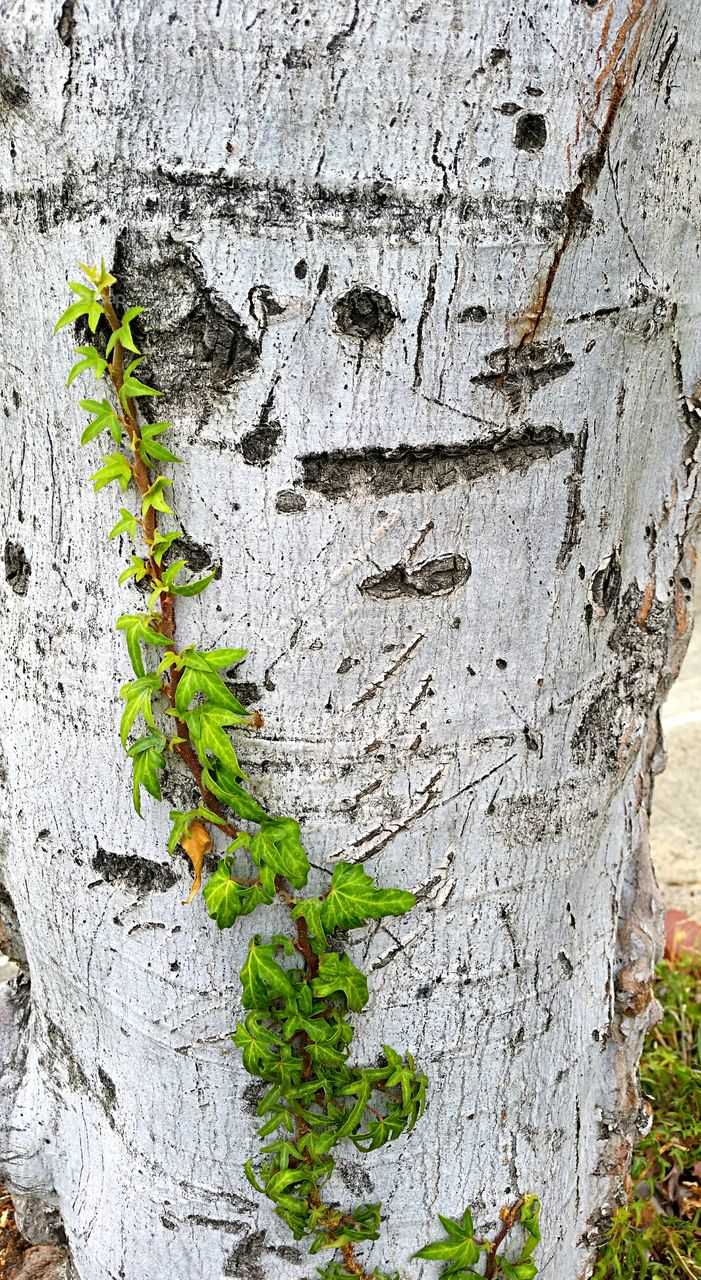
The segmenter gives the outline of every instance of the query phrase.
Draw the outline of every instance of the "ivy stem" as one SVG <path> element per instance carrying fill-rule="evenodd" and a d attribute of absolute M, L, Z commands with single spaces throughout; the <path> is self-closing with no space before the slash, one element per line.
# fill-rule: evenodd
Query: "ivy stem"
<path fill-rule="evenodd" d="M 520 1197 L 511 1208 L 502 1213 L 502 1226 L 493 1241 L 489 1243 L 489 1250 L 487 1256 L 485 1272 L 485 1280 L 492 1280 L 496 1276 L 497 1260 L 497 1250 L 516 1223 L 519 1212 L 523 1204 L 523 1197 Z"/>
<path fill-rule="evenodd" d="M 123 419 L 134 456 L 133 476 L 142 499 L 153 485 L 150 473 L 140 454 L 141 434 L 136 406 L 132 398 L 125 396 L 123 402 L 120 394 L 124 384 L 124 348 L 117 338 L 108 372 L 124 414 Z M 227 820 L 226 810 L 203 783 L 201 763 L 192 742 L 187 724 L 176 716 L 177 737 L 184 739 L 173 747 L 193 777 L 207 807 L 222 820 L 219 830 L 234 840 L 240 832 Z M 306 980 L 311 983 L 319 972 L 319 959 L 312 946 L 306 921 L 302 916 L 294 922 L 296 930 L 296 947 L 304 960 Z M 160 581 L 160 570 L 153 556 L 152 548 L 158 525 L 157 510 L 151 506 L 141 522 L 149 553 L 146 571 L 155 585 Z M 170 592 L 161 591 L 159 595 L 161 614 L 160 629 L 174 647 L 176 631 L 175 598 Z M 348 1275 L 367 1280 L 372 1280 L 356 1259 L 353 1244 L 348 1242 L 340 1247 Z M 108 286 L 100 290 L 105 316 L 114 334 L 122 327 L 110 296 L 110 290 Z M 182 672 L 172 665 L 167 683 L 162 686 L 170 706 L 175 708 L 177 690 Z M 275 881 L 276 892 L 290 912 L 297 903 L 280 876 Z M 316 1208 L 326 1207 L 316 1184 L 310 1190 L 310 1200 Z M 309 1130 L 303 1118 L 295 1115 L 295 1127 L 297 1141 Z M 246 885 L 259 883 L 253 880 L 236 877 L 239 884 Z M 310 1072 L 312 1068 L 311 1059 L 304 1055 Z"/>

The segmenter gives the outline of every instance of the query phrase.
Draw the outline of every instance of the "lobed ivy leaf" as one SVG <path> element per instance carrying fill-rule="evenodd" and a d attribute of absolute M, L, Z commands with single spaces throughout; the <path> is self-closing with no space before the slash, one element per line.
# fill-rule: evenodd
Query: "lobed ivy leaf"
<path fill-rule="evenodd" d="M 108 357 L 118 341 L 124 349 L 139 355 L 139 350 L 134 341 L 130 326 L 133 319 L 144 311 L 143 307 L 131 307 L 124 314 L 121 321 L 120 327 L 112 332 L 106 347 L 106 354 Z"/>
<path fill-rule="evenodd" d="M 134 371 L 142 362 L 144 357 L 139 356 L 136 360 L 132 361 L 124 371 L 123 383 L 119 391 L 119 398 L 126 413 L 129 409 L 128 400 L 144 396 L 161 396 L 162 392 L 153 388 L 142 382 L 135 376 Z"/>
<path fill-rule="evenodd" d="M 154 615 L 148 614 L 138 614 L 136 615 L 123 615 L 117 620 L 116 628 L 125 632 L 128 651 L 135 674 L 139 677 L 143 677 L 145 672 L 141 650 L 141 644 L 157 645 L 166 645 L 171 643 L 169 638 L 158 631 L 157 626 L 160 619 Z"/>
<path fill-rule="evenodd" d="M 172 426 L 170 422 L 157 422 L 155 423 L 143 423 L 140 430 L 141 439 L 138 446 L 139 455 L 147 466 L 154 462 L 163 462 L 178 463 L 183 461 L 154 438 Z"/>
<path fill-rule="evenodd" d="M 174 514 L 171 508 L 167 504 L 163 495 L 163 492 L 166 487 L 172 484 L 172 481 L 163 476 L 158 476 L 143 497 L 142 504 L 142 516 L 145 517 L 150 509 L 152 508 L 165 514 Z"/>
<path fill-rule="evenodd" d="M 122 424 L 114 410 L 106 399 L 99 401 L 88 399 L 79 401 L 79 406 L 89 413 L 95 415 L 82 433 L 80 442 L 82 446 L 93 440 L 106 429 L 109 431 L 115 443 L 120 444 L 123 432 Z"/>
<path fill-rule="evenodd" d="M 132 554 L 131 563 L 119 576 L 117 584 L 121 585 L 130 578 L 134 577 L 137 582 L 139 582 L 148 575 L 149 571 L 148 567 L 143 558 Z"/>
<path fill-rule="evenodd" d="M 126 741 L 136 719 L 140 713 L 149 726 L 156 730 L 156 726 L 153 718 L 152 703 L 153 694 L 160 690 L 161 684 L 159 677 L 155 674 L 141 675 L 137 680 L 124 684 L 120 690 L 120 698 L 125 700 L 125 707 L 122 715 L 120 727 L 120 736 L 123 746 L 126 746 Z"/>
<path fill-rule="evenodd" d="M 306 899 L 293 909 L 293 918 L 304 917 L 317 947 L 325 948 L 325 934 L 337 929 L 348 929 L 363 926 L 368 919 L 379 919 L 389 915 L 402 915 L 415 905 L 415 896 L 407 891 L 395 889 L 381 889 L 375 886 L 371 878 L 358 865 L 339 862 L 334 869 L 328 894 L 322 899 Z"/>
<path fill-rule="evenodd" d="M 201 693 L 211 705 L 227 708 L 243 718 L 248 716 L 247 710 L 229 690 L 222 679 L 196 651 L 182 651 L 180 657 L 181 661 L 175 664 L 181 666 L 181 674 L 176 692 L 176 709 L 180 712 L 185 711 L 196 696 Z"/>
<path fill-rule="evenodd" d="M 260 868 L 267 865 L 277 875 L 284 877 L 294 888 L 301 889 L 306 885 L 310 868 L 309 861 L 300 840 L 299 824 L 290 818 L 266 819 L 259 832 L 250 841 L 249 850 L 252 858 Z"/>
<path fill-rule="evenodd" d="M 142 787 L 157 800 L 161 800 L 159 773 L 164 767 L 164 751 L 166 740 L 163 734 L 156 732 L 137 740 L 126 754 L 133 759 L 133 801 L 136 812 L 141 817 L 141 800 L 140 793 Z"/>
<path fill-rule="evenodd" d="M 87 314 L 90 330 L 94 333 L 100 320 L 104 315 L 104 308 L 92 289 L 82 285 L 71 284 L 69 287 L 76 293 L 80 290 L 79 296 L 80 301 L 71 304 L 64 312 L 54 327 L 54 334 L 67 325 L 74 322 L 82 316 Z"/>
<path fill-rule="evenodd" d="M 262 881 L 257 885 L 244 885 L 237 881 L 232 874 L 233 862 L 228 858 L 221 861 L 216 870 L 204 886 L 203 894 L 210 916 L 222 930 L 233 926 L 238 918 L 249 914 L 262 904 L 269 905 L 273 900 L 275 893 L 274 881 L 269 881 L 266 887 Z"/>
<path fill-rule="evenodd" d="M 87 277 L 98 290 L 104 290 L 109 288 L 113 284 L 117 282 L 115 277 L 105 268 L 104 258 L 102 258 L 100 267 L 94 266 L 89 266 L 79 261 L 78 264 L 81 268 Z"/>
<path fill-rule="evenodd" d="M 175 541 L 184 537 L 182 531 L 175 531 L 164 535 L 159 532 L 156 533 L 151 544 L 151 552 L 157 565 L 161 565 L 164 556 L 171 546 Z"/>
<path fill-rule="evenodd" d="M 92 371 L 98 380 L 102 378 L 107 367 L 107 363 L 92 345 L 74 348 L 76 352 L 84 358 L 74 364 L 68 376 L 67 384 L 68 388 L 77 376 L 86 371 Z"/>
<path fill-rule="evenodd" d="M 237 816 L 245 821 L 260 823 L 268 821 L 270 817 L 239 783 L 234 775 L 219 762 L 215 768 L 205 767 L 202 774 L 203 783 L 211 793 L 230 808 Z"/>
<path fill-rule="evenodd" d="M 244 649 L 223 648 L 221 649 L 216 649 L 205 652 L 201 651 L 201 655 L 212 669 L 218 670 L 227 668 L 235 665 L 241 661 L 246 657 L 248 651 Z"/>
<path fill-rule="evenodd" d="M 103 466 L 94 474 L 90 478 L 94 485 L 94 492 L 98 492 L 107 485 L 115 481 L 119 483 L 122 492 L 126 491 L 132 478 L 132 468 L 124 455 L 118 452 L 103 457 Z"/>
<path fill-rule="evenodd" d="M 277 948 L 274 944 L 261 944 L 259 935 L 254 935 L 249 942 L 249 951 L 240 973 L 243 990 L 242 1002 L 245 1009 L 268 1009 L 272 1000 L 280 998 L 290 999 L 294 997 L 294 987 L 289 973 L 282 969 L 275 959 Z"/>
<path fill-rule="evenodd" d="M 233 772 L 235 777 L 245 778 L 232 744 L 224 730 L 224 726 L 234 726 L 245 723 L 246 718 L 229 709 L 206 703 L 182 713 L 182 719 L 187 725 L 201 764 L 209 765 L 208 752 Z"/>
<path fill-rule="evenodd" d="M 312 993 L 319 999 L 341 992 L 345 997 L 348 1007 L 355 1011 L 360 1011 L 368 1002 L 368 984 L 365 975 L 359 971 L 346 954 L 323 953 L 320 958 L 319 975 L 312 980 Z"/>
<path fill-rule="evenodd" d="M 123 533 L 127 533 L 132 539 L 136 538 L 138 523 L 137 518 L 124 508 L 120 508 L 120 518 L 109 533 L 109 539 L 111 540 Z"/>

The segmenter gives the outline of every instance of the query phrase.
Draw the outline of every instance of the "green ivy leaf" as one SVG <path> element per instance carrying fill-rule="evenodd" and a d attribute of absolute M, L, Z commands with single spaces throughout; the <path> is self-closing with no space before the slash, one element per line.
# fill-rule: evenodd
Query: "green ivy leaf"
<path fill-rule="evenodd" d="M 322 916 L 323 906 L 322 900 L 315 898 L 307 898 L 298 903 L 291 912 L 292 918 L 296 920 L 303 918 L 307 925 L 314 950 L 318 954 L 325 951 L 327 946 L 327 939 Z"/>
<path fill-rule="evenodd" d="M 217 670 L 224 669 L 235 665 L 241 661 L 246 657 L 248 651 L 244 649 L 223 648 L 207 651 L 202 653 L 208 664 L 212 669 Z"/>
<path fill-rule="evenodd" d="M 481 1253 L 490 1249 L 488 1244 L 478 1244 L 474 1237 L 474 1228 L 470 1212 L 467 1208 L 460 1222 L 438 1215 L 448 1238 L 442 1241 L 430 1243 L 411 1256 L 431 1261 L 446 1261 L 451 1265 L 441 1273 L 441 1277 L 458 1276 L 461 1271 L 467 1275 L 477 1275 L 471 1268 L 478 1261 Z"/>
<path fill-rule="evenodd" d="M 106 347 L 106 353 L 108 357 L 118 341 L 124 349 L 139 355 L 139 350 L 134 341 L 130 326 L 132 320 L 142 313 L 145 308 L 139 307 L 132 307 L 125 312 L 121 321 L 120 327 L 112 332 Z"/>
<path fill-rule="evenodd" d="M 203 895 L 211 918 L 214 919 L 220 929 L 230 928 L 239 917 L 249 914 L 262 904 L 269 905 L 273 900 L 275 892 L 274 879 L 267 878 L 267 885 L 263 883 L 263 876 L 259 885 L 242 885 L 232 875 L 233 862 L 229 857 L 220 862 L 216 870 L 204 886 Z"/>
<path fill-rule="evenodd" d="M 276 946 L 272 944 L 261 944 L 258 934 L 250 939 L 248 954 L 240 973 L 243 990 L 242 1001 L 245 1009 L 267 1009 L 272 1001 L 279 998 L 290 999 L 294 997 L 294 989 L 290 975 L 275 961 Z"/>
<path fill-rule="evenodd" d="M 102 358 L 93 346 L 84 346 L 75 348 L 76 353 L 81 354 L 84 358 L 74 364 L 68 376 L 66 385 L 70 386 L 76 377 L 87 371 L 92 371 L 98 380 L 102 378 L 107 367 L 107 361 Z"/>
<path fill-rule="evenodd" d="M 157 800 L 161 800 L 159 773 L 164 767 L 164 750 L 166 743 L 165 737 L 159 732 L 139 738 L 126 754 L 133 759 L 133 802 L 136 813 L 142 817 L 140 792 L 142 787 Z"/>
<path fill-rule="evenodd" d="M 131 563 L 119 576 L 117 584 L 121 585 L 130 578 L 134 577 L 137 582 L 139 582 L 148 575 L 149 570 L 143 558 L 132 554 Z"/>
<path fill-rule="evenodd" d="M 116 279 L 105 266 L 104 259 L 102 257 L 100 267 L 94 266 L 89 266 L 79 261 L 78 264 L 88 278 L 96 288 L 99 291 L 110 288 L 112 284 L 117 283 Z M 72 284 L 70 287 L 75 288 Z"/>
<path fill-rule="evenodd" d="M 147 466 L 156 461 L 162 462 L 179 463 L 183 461 L 154 438 L 172 426 L 170 422 L 157 422 L 155 423 L 143 423 L 140 430 L 141 438 L 138 448 L 142 459 Z"/>
<path fill-rule="evenodd" d="M 151 547 L 151 552 L 156 563 L 160 566 L 164 556 L 171 546 L 175 541 L 184 537 L 182 531 L 175 531 L 164 535 L 156 531 Z"/>
<path fill-rule="evenodd" d="M 164 489 L 173 483 L 173 481 L 159 475 L 143 497 L 142 504 L 142 516 L 145 517 L 151 508 L 166 514 L 174 514 L 172 510 L 167 504 L 163 495 Z"/>
<path fill-rule="evenodd" d="M 260 823 L 269 821 L 269 816 L 238 782 L 232 773 L 221 764 L 217 764 L 216 768 L 205 767 L 202 774 L 203 782 L 209 791 L 230 808 L 237 816 L 245 821 Z"/>
<path fill-rule="evenodd" d="M 127 533 L 132 539 L 136 538 L 138 523 L 137 518 L 124 508 L 120 508 L 120 518 L 109 533 L 109 539 L 111 540 L 123 533 Z"/>
<path fill-rule="evenodd" d="M 93 305 L 93 290 L 86 290 L 87 297 L 80 301 L 70 304 L 61 316 L 54 327 L 53 333 L 56 334 L 60 329 L 69 324 L 73 323 L 83 315 L 88 315 Z"/>
<path fill-rule="evenodd" d="M 172 643 L 170 639 L 158 631 L 157 626 L 161 619 L 149 614 L 139 614 L 135 615 L 123 615 L 117 620 L 116 628 L 125 632 L 128 651 L 135 674 L 139 677 L 143 677 L 145 672 L 141 650 L 141 644 L 157 645 L 167 645 Z"/>
<path fill-rule="evenodd" d="M 208 764 L 208 752 L 230 769 L 236 777 L 245 778 L 232 744 L 224 730 L 224 726 L 235 726 L 244 723 L 246 718 L 226 708 L 217 707 L 206 702 L 182 714 L 182 719 L 186 722 L 200 761 L 204 765 Z"/>
<path fill-rule="evenodd" d="M 103 457 L 103 466 L 94 474 L 90 478 L 94 485 L 94 489 L 96 493 L 112 482 L 117 481 L 122 491 L 126 491 L 132 478 L 132 468 L 122 453 L 114 453 Z"/>
<path fill-rule="evenodd" d="M 156 730 L 156 726 L 153 718 L 152 703 L 153 694 L 159 690 L 161 686 L 160 678 L 156 674 L 143 675 L 136 680 L 125 684 L 120 690 L 120 698 L 125 700 L 125 706 L 120 725 L 120 736 L 122 744 L 125 748 L 129 733 L 137 717 L 141 714 L 149 726 Z"/>
<path fill-rule="evenodd" d="M 119 390 L 119 397 L 124 409 L 128 411 L 128 400 L 144 396 L 159 396 L 163 393 L 143 383 L 134 375 L 134 371 L 142 362 L 144 357 L 140 357 L 131 362 L 124 372 L 124 378 L 122 386 Z"/>
<path fill-rule="evenodd" d="M 201 693 L 211 705 L 226 708 L 245 719 L 248 714 L 247 710 L 229 690 L 219 675 L 214 672 L 206 661 L 198 661 L 199 655 L 195 652 L 183 651 L 180 656 L 182 660 L 182 671 L 176 692 L 176 709 L 180 712 L 185 711 L 196 696 Z"/>
<path fill-rule="evenodd" d="M 110 431 L 111 436 L 117 445 L 121 442 L 123 431 L 122 425 L 113 408 L 106 399 L 99 401 L 88 399 L 79 401 L 79 406 L 89 413 L 95 415 L 82 433 L 80 442 L 82 446 L 93 440 L 106 429 Z"/>
<path fill-rule="evenodd" d="M 315 997 L 322 998 L 340 992 L 344 994 L 349 1008 L 359 1012 L 368 1002 L 368 984 L 365 975 L 359 971 L 346 954 L 339 955 L 332 952 L 323 954 L 320 958 L 319 974 L 312 982 L 312 990 Z"/>
<path fill-rule="evenodd" d="M 306 885 L 310 867 L 308 859 L 300 840 L 298 823 L 289 818 L 267 819 L 250 843 L 250 854 L 259 867 L 266 865 L 277 875 L 284 877 L 294 888 L 301 889 Z"/>
<path fill-rule="evenodd" d="M 377 888 L 370 877 L 357 865 L 339 862 L 334 869 L 329 892 L 322 900 L 307 899 L 292 912 L 295 918 L 302 913 L 317 939 L 321 937 L 322 932 L 360 927 L 369 919 L 379 919 L 389 915 L 401 915 L 412 909 L 415 903 L 414 895 L 404 890 Z M 316 900 L 318 907 L 311 906 Z"/>

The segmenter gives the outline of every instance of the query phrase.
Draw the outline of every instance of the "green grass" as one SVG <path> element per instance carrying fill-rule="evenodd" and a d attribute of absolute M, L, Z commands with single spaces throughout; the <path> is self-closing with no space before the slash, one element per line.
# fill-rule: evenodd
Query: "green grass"
<path fill-rule="evenodd" d="M 637 1145 L 631 1171 L 631 1197 L 628 1205 L 615 1211 L 608 1238 L 600 1250 L 592 1280 L 701 1280 L 701 956 L 661 963 L 657 971 L 657 995 L 664 1009 L 664 1019 L 649 1033 L 641 1064 L 641 1085 L 652 1104 L 654 1117 L 651 1133 Z"/>

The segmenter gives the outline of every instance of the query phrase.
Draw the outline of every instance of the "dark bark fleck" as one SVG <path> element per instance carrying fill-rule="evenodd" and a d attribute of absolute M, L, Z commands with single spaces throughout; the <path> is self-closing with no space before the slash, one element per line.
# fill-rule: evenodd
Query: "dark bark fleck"
<path fill-rule="evenodd" d="M 504 396 L 514 410 L 520 409 L 524 401 L 528 401 L 536 390 L 569 373 L 574 366 L 575 362 L 560 340 L 546 343 L 530 343 L 524 346 L 498 348 L 486 357 L 491 372 L 476 375 L 471 378 L 472 384 L 486 386 Z"/>
<path fill-rule="evenodd" d="M 547 140 L 547 126 L 544 116 L 539 113 L 527 112 L 520 116 L 516 124 L 514 139 L 515 147 L 531 152 L 541 151 Z"/>
<path fill-rule="evenodd" d="M 4 549 L 5 578 L 15 595 L 23 596 L 27 593 L 31 571 L 31 567 L 25 552 L 22 546 L 7 539 Z"/>
<path fill-rule="evenodd" d="M 371 339 L 382 340 L 390 333 L 398 314 L 388 297 L 369 287 L 357 285 L 353 287 L 333 303 L 333 315 L 337 328 L 345 335 L 364 340 Z"/>

